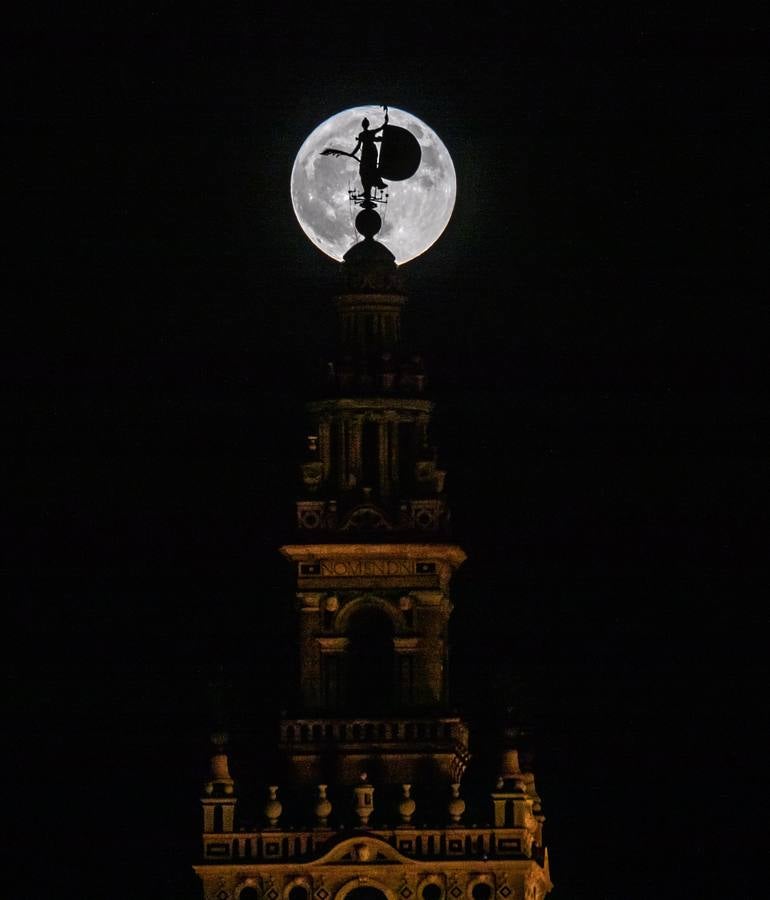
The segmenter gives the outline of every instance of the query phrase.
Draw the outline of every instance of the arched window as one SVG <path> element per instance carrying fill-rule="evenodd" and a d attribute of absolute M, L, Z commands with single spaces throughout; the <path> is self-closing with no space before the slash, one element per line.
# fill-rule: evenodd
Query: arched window
<path fill-rule="evenodd" d="M 386 900 L 385 894 L 377 888 L 370 886 L 358 887 L 353 889 L 346 895 L 345 900 Z"/>
<path fill-rule="evenodd" d="M 403 493 L 409 492 L 414 486 L 415 448 L 416 435 L 414 422 L 401 422 L 398 427 L 398 453 L 399 483 Z"/>
<path fill-rule="evenodd" d="M 288 894 L 288 900 L 308 900 L 308 890 L 306 885 L 296 885 L 291 888 Z"/>
<path fill-rule="evenodd" d="M 358 714 L 377 714 L 386 712 L 392 707 L 394 691 L 394 671 L 393 624 L 388 615 L 377 606 L 364 604 L 351 615 L 347 629 L 348 644 L 346 681 L 347 685 L 347 704 L 351 712 Z"/>
<path fill-rule="evenodd" d="M 240 892 L 238 896 L 238 900 L 260 900 L 260 896 L 258 890 L 254 887 L 248 886 L 243 888 Z"/>
<path fill-rule="evenodd" d="M 442 900 L 443 892 L 439 884 L 429 883 L 423 887 L 421 893 L 423 900 Z"/>
<path fill-rule="evenodd" d="M 214 806 L 212 828 L 213 832 L 218 833 L 222 833 L 224 829 L 223 818 L 223 810 L 222 805 L 218 804 Z"/>
<path fill-rule="evenodd" d="M 471 892 L 472 894 L 473 900 L 491 900 L 492 894 L 491 885 L 481 882 L 474 885 Z"/>

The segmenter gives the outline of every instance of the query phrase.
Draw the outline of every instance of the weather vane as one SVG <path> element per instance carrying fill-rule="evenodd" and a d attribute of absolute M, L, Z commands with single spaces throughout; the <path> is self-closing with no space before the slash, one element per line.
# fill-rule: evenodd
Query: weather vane
<path fill-rule="evenodd" d="M 295 159 L 291 175 L 291 197 L 294 211 L 304 232 L 317 247 L 336 260 L 342 261 L 351 246 L 350 239 L 371 238 L 376 234 L 392 253 L 399 265 L 426 251 L 442 233 L 451 216 L 456 194 L 455 170 L 447 148 L 430 126 L 412 114 L 396 107 L 360 106 L 341 111 L 319 124 L 304 141 Z M 351 204 L 358 210 L 355 220 L 356 234 L 351 235 Z M 379 119 L 380 110 L 384 110 L 384 120 L 373 128 L 370 123 Z M 387 208 L 387 222 L 381 219 L 378 209 Z M 408 180 L 408 185 L 392 185 Z"/>
<path fill-rule="evenodd" d="M 413 176 L 419 167 L 422 155 L 419 143 L 412 133 L 404 128 L 389 124 L 388 106 L 384 106 L 384 123 L 378 127 L 371 130 L 369 119 L 364 117 L 361 124 L 363 130 L 357 135 L 357 142 L 352 152 L 330 147 L 321 151 L 321 155 L 347 156 L 359 161 L 359 175 L 362 187 L 362 192 L 349 191 L 352 201 L 365 209 L 371 209 L 380 203 L 388 203 L 387 185 L 382 178 L 392 181 L 405 180 Z M 382 145 L 378 154 L 378 142 Z M 360 150 L 360 157 L 355 154 Z"/>

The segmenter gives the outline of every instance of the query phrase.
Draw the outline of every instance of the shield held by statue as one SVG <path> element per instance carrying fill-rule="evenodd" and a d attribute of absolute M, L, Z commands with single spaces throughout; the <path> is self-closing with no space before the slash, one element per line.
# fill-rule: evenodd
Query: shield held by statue
<path fill-rule="evenodd" d="M 412 133 L 401 127 L 388 124 L 383 128 L 378 167 L 378 173 L 380 177 L 389 181 L 398 181 L 407 179 L 414 175 L 418 168 L 421 160 L 421 149 L 419 143 Z"/>

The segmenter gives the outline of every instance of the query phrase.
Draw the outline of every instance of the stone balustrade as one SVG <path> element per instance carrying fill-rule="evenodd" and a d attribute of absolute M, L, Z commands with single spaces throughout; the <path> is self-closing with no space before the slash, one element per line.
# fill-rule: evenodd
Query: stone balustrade
<path fill-rule="evenodd" d="M 486 859 L 537 858 L 539 849 L 533 842 L 532 833 L 524 827 L 497 829 L 486 826 L 478 827 L 416 828 L 409 825 L 392 829 L 366 828 L 366 834 L 377 837 L 393 846 L 398 852 L 411 859 L 432 859 L 473 858 Z M 292 830 L 268 829 L 204 835 L 204 855 L 207 860 L 250 860 L 263 862 L 307 861 L 322 856 L 334 838 L 362 833 L 359 829 L 333 829 L 320 828 L 309 830 Z"/>
<path fill-rule="evenodd" d="M 280 726 L 280 740 L 283 745 L 342 744 L 370 743 L 386 744 L 423 743 L 460 744 L 467 747 L 468 731 L 464 723 L 457 717 L 436 718 L 408 717 L 338 719 L 319 718 L 283 719 Z"/>

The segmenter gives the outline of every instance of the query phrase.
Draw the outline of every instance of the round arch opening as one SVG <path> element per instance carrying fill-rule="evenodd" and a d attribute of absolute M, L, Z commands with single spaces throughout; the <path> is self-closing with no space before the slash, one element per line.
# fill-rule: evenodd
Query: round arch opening
<path fill-rule="evenodd" d="M 392 708 L 394 691 L 394 622 L 379 605 L 364 603 L 352 611 L 346 623 L 346 635 L 348 639 L 347 662 L 347 697 L 350 710 L 358 714 L 374 714 L 387 712 Z M 362 896 L 357 900 L 368 900 Z"/>
<path fill-rule="evenodd" d="M 376 887 L 367 885 L 354 888 L 345 895 L 345 900 L 387 900 L 386 895 L 383 891 Z"/>
<path fill-rule="evenodd" d="M 493 891 L 491 885 L 485 882 L 480 881 L 473 885 L 471 892 L 472 900 L 492 900 Z"/>
<path fill-rule="evenodd" d="M 238 895 L 238 900 L 260 900 L 260 893 L 254 886 L 247 886 L 242 888 Z"/>

